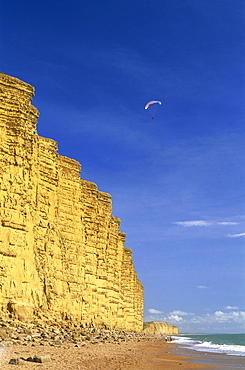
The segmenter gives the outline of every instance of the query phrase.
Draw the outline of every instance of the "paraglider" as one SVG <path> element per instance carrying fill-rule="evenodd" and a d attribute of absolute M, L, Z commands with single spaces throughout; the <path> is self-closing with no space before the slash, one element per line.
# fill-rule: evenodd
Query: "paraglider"
<path fill-rule="evenodd" d="M 145 105 L 145 109 L 147 109 L 151 106 L 155 104 L 157 104 L 161 105 L 162 104 L 161 101 L 160 101 L 152 100 L 154 101 L 150 101 Z M 152 119 L 154 119 L 154 116 L 152 116 Z M 155 111 L 154 112 L 155 114 Z"/>

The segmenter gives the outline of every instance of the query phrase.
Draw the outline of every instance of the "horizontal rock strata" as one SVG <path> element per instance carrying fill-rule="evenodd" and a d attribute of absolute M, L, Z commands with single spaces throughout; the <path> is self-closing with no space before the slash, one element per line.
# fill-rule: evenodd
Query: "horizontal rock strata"
<path fill-rule="evenodd" d="M 144 329 L 144 333 L 148 334 L 157 335 L 177 335 L 178 333 L 178 327 L 171 324 L 167 322 L 161 321 L 151 321 L 153 322 L 148 322 L 144 323 L 145 328 Z"/>
<path fill-rule="evenodd" d="M 99 191 L 94 183 L 81 179 L 81 166 L 77 161 L 58 154 L 57 143 L 53 140 L 38 136 L 36 126 L 39 113 L 31 104 L 34 88 L 16 78 L 0 73 L 0 318 L 5 319 L 17 319 L 21 321 L 32 321 L 36 317 L 57 320 L 70 320 L 84 324 L 136 331 L 142 329 L 143 303 L 143 288 L 134 269 L 131 250 L 124 247 L 125 234 L 119 230 L 120 220 L 112 215 L 112 200 L 109 194 Z"/>

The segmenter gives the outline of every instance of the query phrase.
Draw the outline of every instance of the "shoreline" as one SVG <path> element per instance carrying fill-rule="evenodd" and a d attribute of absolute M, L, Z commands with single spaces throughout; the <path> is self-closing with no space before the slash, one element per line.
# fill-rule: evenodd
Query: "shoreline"
<path fill-rule="evenodd" d="M 215 369 L 220 370 L 241 370 L 245 368 L 245 356 L 233 355 L 229 355 L 222 353 L 215 352 L 199 351 L 195 350 L 192 348 L 188 348 L 184 347 L 180 344 L 176 344 L 176 348 L 172 350 L 177 352 L 180 356 L 188 357 L 188 361 L 197 364 L 203 364 L 215 366 Z"/>

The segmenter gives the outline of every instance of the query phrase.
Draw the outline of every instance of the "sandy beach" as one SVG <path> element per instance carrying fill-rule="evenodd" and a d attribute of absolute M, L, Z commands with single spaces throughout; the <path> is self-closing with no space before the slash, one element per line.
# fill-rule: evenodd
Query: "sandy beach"
<path fill-rule="evenodd" d="M 240 370 L 245 368 L 245 356 L 228 356 L 224 354 L 197 351 L 190 349 L 182 344 L 175 343 L 170 336 L 151 335 L 140 332 L 136 333 L 104 328 L 85 327 L 69 322 L 43 324 L 39 323 L 25 324 L 19 322 L 11 321 L 7 323 L 2 322 L 0 330 L 0 369 L 5 370 L 17 367 L 23 369 L 35 369 L 40 368 L 54 370 L 119 370 L 130 369 L 135 370 L 180 369 L 201 369 Z"/>
<path fill-rule="evenodd" d="M 34 369 L 38 368 L 58 370 L 72 370 L 77 369 L 85 370 L 100 369 L 117 370 L 130 369 L 134 370 L 179 369 L 211 369 L 217 367 L 191 363 L 186 357 L 177 355 L 180 347 L 172 343 L 167 343 L 162 339 L 157 339 L 148 341 L 130 341 L 123 343 L 105 343 L 80 345 L 68 344 L 58 347 L 42 345 L 32 345 L 34 344 L 8 346 L 2 349 L 0 360 L 1 370 L 6 370 L 11 368 L 15 365 L 9 364 L 10 359 L 23 359 L 18 367 L 22 369 Z M 29 357 L 35 356 L 50 356 L 50 361 L 42 363 L 29 362 L 25 360 Z"/>

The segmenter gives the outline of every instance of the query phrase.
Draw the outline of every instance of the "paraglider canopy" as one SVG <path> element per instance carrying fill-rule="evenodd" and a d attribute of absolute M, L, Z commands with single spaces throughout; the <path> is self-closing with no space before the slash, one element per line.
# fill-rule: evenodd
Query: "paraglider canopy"
<path fill-rule="evenodd" d="M 145 109 L 148 109 L 151 105 L 156 104 L 160 104 L 161 105 L 162 104 L 161 101 L 157 101 L 153 100 L 154 101 L 150 101 L 145 105 Z"/>
<path fill-rule="evenodd" d="M 145 109 L 147 109 L 151 106 L 155 104 L 157 104 L 161 105 L 162 104 L 161 101 L 153 100 L 151 101 L 150 101 L 145 105 Z M 152 116 L 152 119 L 154 119 L 154 116 Z M 155 109 L 154 112 L 155 114 Z"/>

